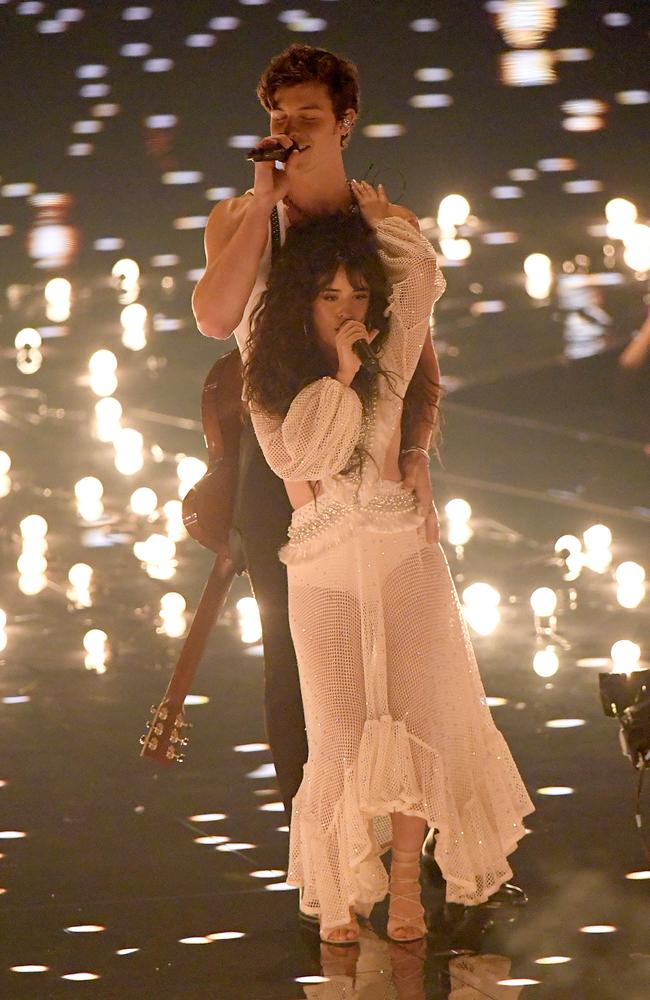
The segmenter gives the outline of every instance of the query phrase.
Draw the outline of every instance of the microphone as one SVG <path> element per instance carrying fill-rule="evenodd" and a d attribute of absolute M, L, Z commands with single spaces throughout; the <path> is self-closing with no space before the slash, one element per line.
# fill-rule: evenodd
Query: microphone
<path fill-rule="evenodd" d="M 372 347 L 367 341 L 360 339 L 352 344 L 352 349 L 355 354 L 360 360 L 362 365 L 370 374 L 375 375 L 379 370 L 379 361 Z"/>
<path fill-rule="evenodd" d="M 294 141 L 287 149 L 280 143 L 271 146 L 255 147 L 247 152 L 246 159 L 255 162 L 269 162 L 278 161 L 286 163 L 291 153 L 295 150 L 300 150 L 301 147 Z"/>

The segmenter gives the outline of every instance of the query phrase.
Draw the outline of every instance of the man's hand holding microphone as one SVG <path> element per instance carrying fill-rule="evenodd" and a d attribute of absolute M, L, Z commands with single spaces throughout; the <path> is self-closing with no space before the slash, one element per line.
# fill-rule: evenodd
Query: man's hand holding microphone
<path fill-rule="evenodd" d="M 299 146 L 287 135 L 281 134 L 263 138 L 255 148 L 249 152 L 248 158 L 253 160 L 255 164 L 255 175 L 253 193 L 256 200 L 267 204 L 271 207 L 288 195 L 290 182 L 288 172 L 292 159 L 299 155 Z M 277 159 L 285 164 L 284 170 L 279 170 L 274 164 Z M 264 156 L 266 150 L 268 159 Z M 286 151 L 281 154 L 280 150 Z"/>

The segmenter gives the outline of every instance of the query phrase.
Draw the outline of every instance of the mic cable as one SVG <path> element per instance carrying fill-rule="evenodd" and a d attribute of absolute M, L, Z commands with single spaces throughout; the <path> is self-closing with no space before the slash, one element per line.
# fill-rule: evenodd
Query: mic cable
<path fill-rule="evenodd" d="M 352 344 L 352 350 L 362 363 L 362 365 L 370 374 L 375 375 L 379 370 L 379 361 L 370 343 L 362 339 L 360 339 Z"/>

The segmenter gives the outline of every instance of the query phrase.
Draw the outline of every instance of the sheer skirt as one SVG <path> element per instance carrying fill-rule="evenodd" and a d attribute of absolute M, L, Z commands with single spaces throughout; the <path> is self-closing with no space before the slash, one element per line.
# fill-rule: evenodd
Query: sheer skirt
<path fill-rule="evenodd" d="M 478 905 L 513 875 L 507 859 L 524 833 L 522 817 L 534 810 L 506 743 L 493 723 L 450 572 L 441 546 L 426 544 L 422 527 L 382 532 L 375 523 L 371 528 L 360 526 L 343 542 L 307 561 L 288 565 L 290 627 L 297 656 L 309 747 L 302 783 L 293 801 L 288 882 L 305 888 L 301 905 L 328 926 L 346 923 L 350 905 L 365 915 L 387 894 L 388 880 L 381 858 L 391 842 L 390 812 L 396 811 L 423 817 L 430 828 L 438 829 L 435 857 L 447 882 L 447 901 Z"/>

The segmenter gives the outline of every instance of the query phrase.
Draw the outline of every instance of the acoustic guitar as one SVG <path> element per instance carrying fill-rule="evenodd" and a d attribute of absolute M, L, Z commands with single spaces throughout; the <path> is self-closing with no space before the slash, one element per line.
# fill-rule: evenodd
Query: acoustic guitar
<path fill-rule="evenodd" d="M 188 533 L 202 545 L 216 553 L 216 558 L 176 666 L 161 703 L 151 708 L 152 719 L 147 724 L 148 732 L 141 737 L 141 756 L 166 764 L 181 762 L 189 740 L 182 732 L 189 726 L 183 711 L 183 705 L 211 630 L 226 600 L 234 575 L 245 571 L 245 560 L 240 538 L 232 524 L 239 470 L 239 447 L 244 406 L 242 399 L 243 378 L 240 350 L 236 348 L 214 363 L 204 383 L 201 406 L 202 420 L 209 461 L 207 473 L 183 498 L 183 520 Z M 270 216 L 271 256 L 274 262 L 281 248 L 281 232 L 277 205 Z"/>
<path fill-rule="evenodd" d="M 215 562 L 205 586 L 175 669 L 161 702 L 151 708 L 152 719 L 147 723 L 147 731 L 141 738 L 141 756 L 166 765 L 181 762 L 189 741 L 184 732 L 190 725 L 185 717 L 183 706 L 211 631 L 228 595 L 235 574 L 243 572 L 245 565 L 238 534 L 231 529 L 237 484 L 242 413 L 242 369 L 239 349 L 235 348 L 212 366 L 203 386 L 201 412 L 209 462 L 206 474 L 184 497 L 182 507 L 184 526 L 193 538 L 216 554 Z"/>

